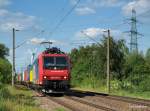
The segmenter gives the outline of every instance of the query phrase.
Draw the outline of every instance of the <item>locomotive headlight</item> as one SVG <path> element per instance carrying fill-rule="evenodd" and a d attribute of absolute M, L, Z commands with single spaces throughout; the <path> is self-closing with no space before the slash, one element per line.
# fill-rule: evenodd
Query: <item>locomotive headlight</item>
<path fill-rule="evenodd" d="M 67 79 L 67 76 L 64 76 L 64 79 Z"/>
<path fill-rule="evenodd" d="M 44 80 L 45 79 L 48 77 L 44 76 Z"/>

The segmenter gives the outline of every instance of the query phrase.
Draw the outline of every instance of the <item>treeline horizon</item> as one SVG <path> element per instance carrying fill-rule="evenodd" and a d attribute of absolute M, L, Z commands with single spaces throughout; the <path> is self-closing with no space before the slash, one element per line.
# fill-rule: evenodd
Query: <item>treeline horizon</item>
<path fill-rule="evenodd" d="M 111 86 L 111 90 L 115 90 L 122 89 L 132 91 L 150 91 L 150 47 L 146 52 L 146 54 L 141 53 L 143 52 L 138 52 L 134 51 L 129 53 L 129 49 L 125 43 L 125 40 L 122 39 L 118 40 L 113 39 L 113 37 L 110 37 L 110 70 Z M 69 55 L 70 55 L 72 62 L 73 66 L 72 73 L 72 85 L 78 87 L 97 88 L 101 87 L 105 87 L 106 89 L 106 81 L 107 57 L 107 37 L 103 37 L 103 39 L 98 43 L 100 44 L 95 44 L 84 46 L 82 46 L 77 49 L 78 48 L 72 49 L 72 50 Z"/>

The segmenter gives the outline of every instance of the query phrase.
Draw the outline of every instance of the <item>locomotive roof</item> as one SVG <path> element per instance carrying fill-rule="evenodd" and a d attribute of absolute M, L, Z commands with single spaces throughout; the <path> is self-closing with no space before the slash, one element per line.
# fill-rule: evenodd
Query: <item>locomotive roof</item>
<path fill-rule="evenodd" d="M 45 56 L 67 56 L 67 54 L 43 54 L 43 53 L 40 55 Z"/>
<path fill-rule="evenodd" d="M 48 48 L 45 50 L 40 54 L 38 55 L 41 56 L 69 56 L 67 54 L 62 51 L 58 48 L 56 47 L 51 47 L 53 48 Z"/>
<path fill-rule="evenodd" d="M 51 48 L 45 48 L 47 49 L 42 52 L 44 54 L 66 54 L 58 48 L 57 47 L 53 47 Z"/>

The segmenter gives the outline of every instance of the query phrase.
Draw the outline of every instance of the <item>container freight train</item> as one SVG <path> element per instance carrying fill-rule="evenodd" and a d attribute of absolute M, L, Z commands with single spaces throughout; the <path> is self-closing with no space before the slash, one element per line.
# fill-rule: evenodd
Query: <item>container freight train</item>
<path fill-rule="evenodd" d="M 60 50 L 60 49 L 53 47 L 54 48 L 49 48 L 45 50 L 45 51 L 38 55 L 38 57 L 34 60 L 33 64 L 27 66 L 26 70 L 21 74 L 18 74 L 18 78 L 17 76 L 18 81 L 25 85 L 29 86 L 30 87 L 35 88 L 46 91 L 51 92 L 60 92 L 68 90 L 70 87 L 70 79 L 71 67 L 70 60 L 68 56 L 68 55 L 61 51 Z"/>

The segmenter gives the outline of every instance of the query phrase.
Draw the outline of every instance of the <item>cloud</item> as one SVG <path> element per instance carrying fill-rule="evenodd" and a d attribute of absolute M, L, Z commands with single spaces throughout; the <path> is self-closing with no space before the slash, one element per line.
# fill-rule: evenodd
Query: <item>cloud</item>
<path fill-rule="evenodd" d="M 4 9 L 0 9 L 0 15 L 1 17 L 5 17 L 9 12 L 8 11 Z"/>
<path fill-rule="evenodd" d="M 59 46 L 63 46 L 68 44 L 62 41 L 51 39 L 49 40 L 48 41 L 52 42 L 52 45 L 56 46 L 54 45 Z"/>
<path fill-rule="evenodd" d="M 11 12 L 7 10 L 3 9 L 0 9 L 0 30 L 3 31 L 7 31 L 13 29 L 11 28 L 15 28 L 21 30 L 25 30 L 32 27 L 34 24 L 35 26 L 36 17 L 34 16 L 25 15 L 24 13 L 18 12 Z"/>
<path fill-rule="evenodd" d="M 89 7 L 82 7 L 74 9 L 76 10 L 77 14 L 82 15 L 92 14 L 96 13 L 95 10 Z"/>
<path fill-rule="evenodd" d="M 33 29 L 33 26 L 38 26 L 35 23 L 37 19 L 35 18 L 37 17 L 33 16 L 27 15 L 21 12 L 13 12 L 6 9 L 5 10 L 5 6 L 9 5 L 10 3 L 11 5 L 12 0 L 0 0 L 0 31 L 8 32 L 9 31 L 13 29 L 11 28 L 15 28 L 20 30 L 24 30 L 28 29 L 32 27 Z"/>
<path fill-rule="evenodd" d="M 124 5 L 124 0 L 90 0 L 90 4 L 91 3 L 96 7 L 117 7 L 122 5 L 123 3 Z"/>
<path fill-rule="evenodd" d="M 70 0 L 70 2 L 73 6 L 74 5 L 77 3 L 77 0 Z"/>
<path fill-rule="evenodd" d="M 11 4 L 10 0 L 0 0 L 0 7 L 1 7 Z"/>
<path fill-rule="evenodd" d="M 75 9 L 77 10 L 75 10 L 78 15 L 83 15 L 92 14 L 96 13 L 97 8 L 110 7 L 117 7 L 121 6 L 126 2 L 123 0 L 85 0 L 85 2 L 79 4 L 79 6 Z M 77 1 L 78 0 L 71 0 L 71 4 L 75 4 Z"/>
<path fill-rule="evenodd" d="M 47 40 L 44 38 L 40 38 L 34 37 L 26 42 L 29 44 L 36 44 L 34 45 L 39 44 L 42 42 L 47 41 L 52 42 L 52 45 L 65 45 L 65 43 L 61 41 L 55 40 L 53 39 Z"/>
<path fill-rule="evenodd" d="M 149 9 L 150 11 L 150 5 L 149 7 L 150 1 L 150 0 L 135 0 L 131 2 L 130 2 L 125 5 L 124 5 L 122 9 L 124 14 L 127 15 L 131 15 L 131 10 L 134 9 L 136 10 L 137 14 L 141 14 L 147 12 Z"/>
<path fill-rule="evenodd" d="M 106 29 L 96 28 L 93 27 L 91 28 L 84 29 L 79 32 L 77 32 L 76 36 L 79 37 L 84 37 L 89 36 L 93 38 L 94 38 L 102 34 L 104 33 L 102 32 Z"/>
<path fill-rule="evenodd" d="M 94 38 L 105 34 L 105 32 L 103 32 L 107 30 L 102 28 L 97 28 L 94 27 L 90 28 L 84 29 L 76 33 L 76 37 L 80 38 L 83 37 L 90 36 L 88 37 Z M 111 34 L 111 35 L 116 36 L 120 35 L 121 33 L 121 31 L 117 30 L 110 29 L 112 30 L 110 30 Z"/>
<path fill-rule="evenodd" d="M 44 41 L 45 41 L 45 38 L 37 38 L 35 37 L 31 39 L 28 41 L 32 44 L 39 44 Z"/>

